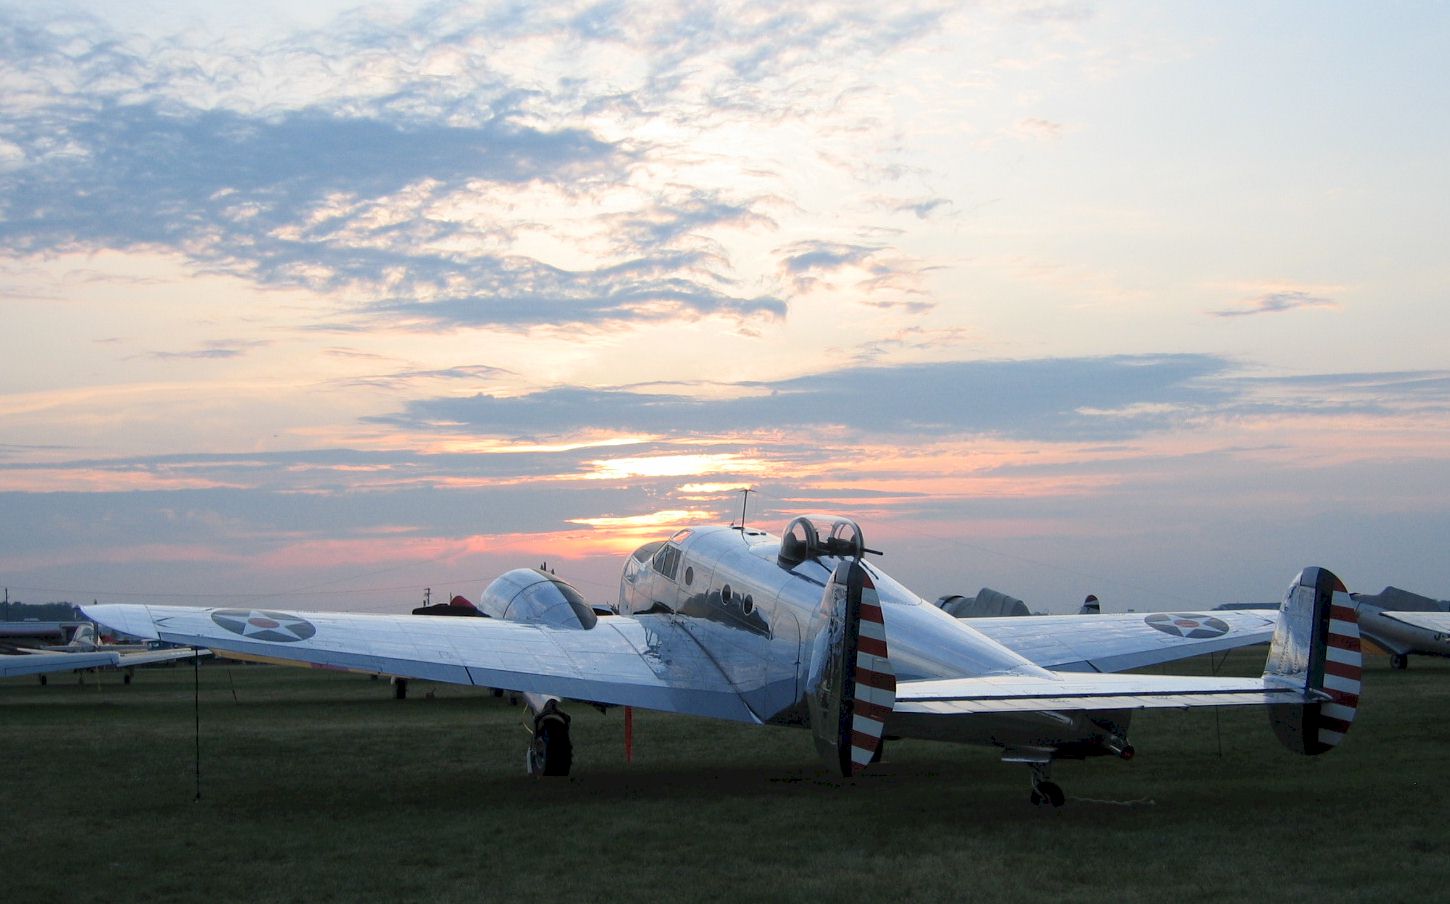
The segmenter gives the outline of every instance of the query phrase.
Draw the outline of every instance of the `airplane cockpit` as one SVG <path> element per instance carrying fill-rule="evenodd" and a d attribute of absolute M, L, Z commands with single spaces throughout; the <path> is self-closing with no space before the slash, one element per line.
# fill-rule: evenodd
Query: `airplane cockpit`
<path fill-rule="evenodd" d="M 815 515 L 803 515 L 795 518 L 789 523 L 782 537 L 778 558 L 780 566 L 787 569 L 793 568 L 802 562 L 826 556 L 859 558 L 868 553 L 880 554 L 866 547 L 860 527 L 853 520 L 837 516 Z"/>

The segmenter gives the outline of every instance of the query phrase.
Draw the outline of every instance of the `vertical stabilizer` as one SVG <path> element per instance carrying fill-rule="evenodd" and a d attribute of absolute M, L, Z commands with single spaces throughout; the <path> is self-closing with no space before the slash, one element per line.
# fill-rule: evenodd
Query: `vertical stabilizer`
<path fill-rule="evenodd" d="M 1357 708 L 1361 684 L 1361 653 L 1357 611 L 1343 583 L 1329 570 L 1312 566 L 1303 570 L 1289 589 L 1282 604 L 1264 675 L 1264 679 L 1305 688 L 1318 702 L 1269 706 L 1270 721 L 1279 739 L 1292 751 L 1310 755 L 1324 753 L 1341 742 L 1349 729 Z"/>
<path fill-rule="evenodd" d="M 820 615 L 825 622 L 817 634 L 808 695 L 808 713 L 817 748 L 828 768 L 848 777 L 864 769 L 879 753 L 886 722 L 895 703 L 895 675 L 890 663 L 883 612 L 873 582 L 858 560 L 853 559 L 840 563 L 823 593 Z"/>

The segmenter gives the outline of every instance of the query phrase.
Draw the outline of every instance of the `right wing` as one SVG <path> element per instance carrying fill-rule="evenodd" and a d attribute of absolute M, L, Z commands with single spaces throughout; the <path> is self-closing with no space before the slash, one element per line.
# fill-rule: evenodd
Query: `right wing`
<path fill-rule="evenodd" d="M 89 617 L 125 634 L 209 648 L 221 655 L 503 689 L 572 699 L 753 722 L 759 721 L 742 699 L 742 690 L 731 683 L 689 634 L 665 616 L 601 616 L 593 629 L 519 623 L 495 619 L 202 608 L 117 604 L 82 607 Z"/>
<path fill-rule="evenodd" d="M 1058 671 L 1081 672 L 1116 672 L 1271 641 L 1280 615 L 1277 610 L 1216 610 L 1202 613 L 1182 612 L 972 618 L 967 625 L 1042 667 Z"/>

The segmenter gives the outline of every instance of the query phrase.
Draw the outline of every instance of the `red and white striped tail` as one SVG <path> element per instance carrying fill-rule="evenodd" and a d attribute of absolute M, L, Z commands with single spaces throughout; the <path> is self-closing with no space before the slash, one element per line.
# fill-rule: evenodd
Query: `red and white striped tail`
<path fill-rule="evenodd" d="M 1361 648 L 1357 609 L 1339 578 L 1326 569 L 1314 567 L 1304 569 L 1284 597 L 1264 676 L 1280 685 L 1290 682 L 1305 689 L 1306 703 L 1269 706 L 1270 720 L 1279 739 L 1293 751 L 1311 755 L 1324 753 L 1342 742 L 1354 719 L 1361 691 Z"/>
<path fill-rule="evenodd" d="M 1323 689 L 1333 700 L 1321 704 L 1318 734 L 1319 743 L 1332 747 L 1340 744 L 1352 723 L 1358 706 L 1362 675 L 1362 655 L 1357 608 L 1343 585 L 1339 583 L 1333 591 L 1324 665 Z"/>
<path fill-rule="evenodd" d="M 860 772 L 873 760 L 880 748 L 886 721 L 895 704 L 896 679 L 889 657 L 884 618 L 879 596 L 869 575 L 865 573 L 862 584 L 855 663 L 854 697 L 851 701 L 850 771 L 853 775 Z"/>

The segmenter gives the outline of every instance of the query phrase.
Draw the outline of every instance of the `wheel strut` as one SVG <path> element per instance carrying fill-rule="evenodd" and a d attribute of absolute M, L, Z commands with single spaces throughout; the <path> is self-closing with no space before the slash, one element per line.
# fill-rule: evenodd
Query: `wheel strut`
<path fill-rule="evenodd" d="M 536 777 L 563 777 L 568 775 L 572 764 L 572 745 L 569 734 L 569 716 L 558 708 L 557 700 L 549 699 L 535 717 L 533 734 L 526 758 L 529 773 Z"/>

